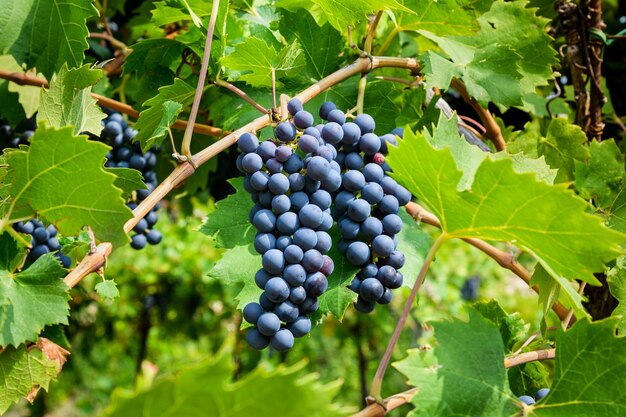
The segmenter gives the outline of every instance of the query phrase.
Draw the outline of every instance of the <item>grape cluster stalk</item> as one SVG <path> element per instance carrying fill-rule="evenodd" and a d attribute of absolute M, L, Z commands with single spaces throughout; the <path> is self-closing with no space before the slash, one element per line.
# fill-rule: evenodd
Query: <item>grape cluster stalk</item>
<path fill-rule="evenodd" d="M 346 122 L 346 115 L 330 102 L 322 104 L 319 116 L 328 123 L 314 126 L 314 116 L 305 110 L 297 98 L 288 103 L 289 119 L 275 126 L 274 137 L 262 142 L 252 133 L 243 133 L 238 140 L 239 154 L 236 168 L 245 175 L 244 186 L 255 203 L 248 218 L 258 231 L 254 241 L 254 248 L 262 257 L 262 267 L 254 277 L 256 285 L 264 291 L 257 302 L 248 303 L 243 310 L 244 319 L 254 327 L 245 336 L 252 347 L 260 350 L 269 346 L 278 351 L 287 351 L 294 345 L 294 339 L 306 335 L 311 329 L 310 315 L 318 309 L 318 299 L 328 287 L 328 278 L 334 270 L 334 260 L 327 255 L 333 243 L 328 231 L 337 221 L 342 238 L 339 242 L 339 249 L 351 263 L 362 268 L 349 287 L 359 294 L 356 308 L 364 313 L 372 311 L 376 303 L 386 304 L 392 300 L 391 289 L 401 286 L 403 277 L 397 270 L 404 264 L 404 256 L 397 248 L 396 234 L 401 230 L 402 222 L 397 214 L 399 207 L 411 200 L 411 194 L 386 174 L 391 171 L 384 158 L 388 144 L 397 145 L 396 134 L 402 134 L 401 129 L 379 138 L 374 132 L 374 120 L 368 115 L 358 115 L 353 122 Z"/>
<path fill-rule="evenodd" d="M 140 144 L 133 141 L 137 133 L 124 119 L 120 113 L 110 111 L 106 119 L 102 121 L 103 131 L 98 139 L 113 148 L 107 153 L 105 167 L 112 168 L 130 168 L 140 171 L 148 188 L 136 190 L 131 200 L 127 204 L 132 211 L 154 190 L 158 184 L 157 176 L 154 170 L 157 160 L 158 149 L 154 147 L 144 153 L 141 149 Z M 131 247 L 138 250 L 143 248 L 148 244 L 155 245 L 161 242 L 163 234 L 154 227 L 158 220 L 157 210 L 161 207 L 158 203 L 133 229 L 133 233 L 131 237 Z"/>

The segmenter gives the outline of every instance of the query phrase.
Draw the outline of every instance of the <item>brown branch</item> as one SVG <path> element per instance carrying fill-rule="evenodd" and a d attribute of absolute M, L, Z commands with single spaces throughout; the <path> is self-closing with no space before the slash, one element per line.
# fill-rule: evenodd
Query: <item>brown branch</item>
<path fill-rule="evenodd" d="M 477 248 L 493 259 L 502 267 L 509 270 L 522 279 L 530 286 L 531 274 L 522 265 L 518 263 L 515 257 L 509 253 L 503 251 L 480 239 L 472 238 L 465 238 L 464 241 Z M 410 202 L 405 207 L 406 211 L 415 219 L 436 227 L 441 228 L 441 223 L 437 217 L 416 203 Z M 568 315 L 568 310 L 559 303 L 555 303 L 552 307 L 553 310 L 563 322 Z M 539 293 L 539 287 L 535 286 L 530 287 L 537 293 Z M 571 318 L 575 321 L 575 316 Z"/>
<path fill-rule="evenodd" d="M 256 119 L 219 140 L 193 156 L 192 163 L 186 162 L 179 164 L 166 179 L 157 186 L 133 211 L 133 218 L 127 221 L 123 228 L 126 233 L 130 232 L 137 223 L 160 201 L 173 189 L 193 174 L 195 170 L 194 166 L 198 167 L 206 162 L 235 143 L 241 134 L 245 132 L 254 132 L 272 123 L 268 114 Z M 351 64 L 333 73 L 309 87 L 294 97 L 305 103 L 325 90 L 354 75 L 378 68 L 386 67 L 405 68 L 411 70 L 419 70 L 419 64 L 415 59 L 409 58 L 381 57 L 371 57 L 371 59 L 361 57 Z M 97 270 L 104 265 L 106 258 L 111 251 L 103 247 L 101 251 L 97 250 L 96 254 L 100 253 L 100 258 L 89 255 L 83 259 L 71 273 L 66 278 L 66 283 L 72 287 L 88 274 Z M 110 245 L 110 243 L 103 243 L 98 246 L 98 249 L 103 245 Z"/>
<path fill-rule="evenodd" d="M 469 95 L 465 86 L 460 80 L 453 79 L 450 85 L 460 93 L 466 103 L 470 105 L 476 112 L 480 118 L 486 130 L 485 135 L 488 138 L 492 141 L 498 151 L 506 150 L 506 145 L 500 127 L 490 112 L 481 105 L 474 98 Z"/>
<path fill-rule="evenodd" d="M 383 401 L 384 405 L 374 402 L 350 417 L 383 417 L 389 412 L 407 403 L 409 403 L 418 391 L 417 387 L 389 397 Z M 555 348 L 547 349 L 527 352 L 520 354 L 507 357 L 504 360 L 504 367 L 508 369 L 519 365 L 535 361 L 541 361 L 555 358 Z"/>
<path fill-rule="evenodd" d="M 77 285 L 83 278 L 91 273 L 96 272 L 104 266 L 108 257 L 112 251 L 112 244 L 105 242 L 100 244 L 96 247 L 94 252 L 88 254 L 64 279 L 65 283 L 71 288 Z"/>
<path fill-rule="evenodd" d="M 29 85 L 47 88 L 49 87 L 48 81 L 42 78 L 33 76 L 28 73 L 18 73 L 0 69 L 0 79 L 5 79 L 20 85 Z M 110 98 L 99 95 L 91 92 L 91 96 L 97 101 L 100 106 L 107 107 L 119 112 L 126 114 L 136 119 L 139 117 L 139 112 L 129 105 Z M 196 124 L 194 127 L 194 132 L 208 136 L 219 137 L 223 133 L 221 129 L 206 125 Z M 178 129 L 185 129 L 188 123 L 183 120 L 177 120 L 171 127 Z"/>
<path fill-rule="evenodd" d="M 89 38 L 95 38 L 102 39 L 107 41 L 115 48 L 125 52 L 129 49 L 126 44 L 118 40 L 114 37 L 111 35 L 107 33 L 98 33 L 93 32 L 89 33 Z"/>
<path fill-rule="evenodd" d="M 604 44 L 602 40 L 597 37 L 592 37 L 588 40 L 589 62 L 591 79 L 590 86 L 590 124 L 588 134 L 589 139 L 602 140 L 603 131 L 605 126 L 602 120 L 602 109 L 606 101 L 601 84 L 601 69 L 603 60 L 602 56 L 604 48 Z M 602 0 L 589 0 L 586 8 L 589 26 L 603 32 L 605 25 L 602 19 Z"/>

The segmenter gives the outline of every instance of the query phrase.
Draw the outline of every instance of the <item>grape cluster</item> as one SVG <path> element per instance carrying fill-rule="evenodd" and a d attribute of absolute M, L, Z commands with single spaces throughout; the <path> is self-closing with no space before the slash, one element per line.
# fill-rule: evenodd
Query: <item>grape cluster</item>
<path fill-rule="evenodd" d="M 61 246 L 57 238 L 57 230 L 53 225 L 45 226 L 42 222 L 36 219 L 25 222 L 19 222 L 14 225 L 14 229 L 18 232 L 30 235 L 32 248 L 29 252 L 27 258 L 27 262 L 33 263 L 39 258 L 47 253 L 56 252 L 55 256 L 62 264 L 64 268 L 69 268 L 71 264 L 71 259 L 60 251 Z"/>
<path fill-rule="evenodd" d="M 140 171 L 148 188 L 135 191 L 135 197 L 128 203 L 128 207 L 132 210 L 151 193 L 158 184 L 157 178 L 154 168 L 157 162 L 158 149 L 155 147 L 144 153 L 141 150 L 140 144 L 131 142 L 138 132 L 129 126 L 120 113 L 108 111 L 108 117 L 102 122 L 103 130 L 99 139 L 113 148 L 107 153 L 105 167 L 116 168 L 131 168 Z M 158 203 L 133 229 L 134 233 L 131 238 L 131 246 L 135 249 L 142 249 L 148 244 L 158 244 L 162 239 L 162 235 L 154 226 L 158 219 L 157 211 L 160 205 Z"/>
<path fill-rule="evenodd" d="M 237 161 L 238 168 L 247 175 L 243 184 L 250 193 L 255 204 L 250 213 L 250 221 L 258 230 L 254 243 L 255 250 L 262 255 L 263 268 L 256 273 L 255 282 L 264 291 L 257 303 L 250 303 L 243 310 L 244 318 L 255 327 L 246 334 L 248 342 L 253 348 L 262 349 L 270 345 L 278 351 L 285 351 L 293 347 L 294 339 L 305 335 L 311 330 L 311 320 L 306 316 L 318 310 L 318 298 L 328 287 L 328 279 L 334 268 L 334 262 L 327 254 L 333 242 L 327 231 L 334 225 L 330 209 L 332 202 L 331 193 L 338 189 L 341 181 L 339 165 L 333 160 L 336 153 L 320 139 L 320 132 L 312 126 L 313 116 L 304 110 L 299 102 L 291 101 L 288 107 L 293 120 L 280 123 L 275 130 L 276 141 L 268 140 L 260 143 L 256 137 L 248 133 L 242 135 L 238 142 L 241 154 Z M 315 143 L 306 139 L 313 138 Z"/>
<path fill-rule="evenodd" d="M 527 405 L 533 405 L 544 398 L 549 394 L 550 390 L 547 388 L 543 388 L 538 390 L 534 397 L 532 397 L 527 395 L 523 395 L 519 397 L 519 400 L 526 404 Z"/>
<path fill-rule="evenodd" d="M 358 311 L 368 313 L 372 311 L 377 303 L 388 304 L 393 298 L 392 290 L 401 287 L 404 277 L 398 270 L 404 265 L 405 257 L 397 248 L 397 240 L 395 236 L 401 231 L 403 222 L 398 215 L 399 208 L 411 200 L 412 194 L 388 175 L 390 168 L 385 159 L 389 145 L 397 145 L 396 135 L 402 136 L 402 129 L 395 129 L 391 133 L 379 137 L 374 133 L 375 121 L 371 116 L 364 114 L 357 115 L 353 121 L 346 121 L 346 115 L 331 102 L 325 102 L 320 109 L 320 117 L 328 122 L 321 128 L 321 138 L 337 149 L 335 160 L 341 169 L 341 184 L 334 196 L 334 205 L 333 216 L 337 222 L 341 239 L 338 245 L 339 250 L 351 264 L 362 268 L 348 287 L 359 295 L 355 306 Z"/>

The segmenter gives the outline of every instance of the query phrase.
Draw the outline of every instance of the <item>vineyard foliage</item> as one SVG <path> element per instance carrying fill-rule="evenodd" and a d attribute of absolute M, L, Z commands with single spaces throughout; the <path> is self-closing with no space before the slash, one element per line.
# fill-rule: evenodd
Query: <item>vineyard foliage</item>
<path fill-rule="evenodd" d="M 473 417 L 581 415 L 599 417 L 626 415 L 626 185 L 624 127 L 624 12 L 615 1 L 471 0 L 250 0 L 73 0 L 0 0 L 0 397 L 0 414 L 86 416 L 350 416 L 462 416 Z M 281 256 L 295 232 L 277 232 L 276 217 L 287 211 L 304 227 L 290 196 L 303 189 L 313 207 L 313 193 L 329 198 L 312 230 L 332 238 L 332 248 L 308 247 L 309 256 L 325 260 L 316 269 L 308 265 L 299 285 L 311 309 L 284 300 L 268 302 L 267 258 L 260 255 L 255 214 L 265 207 L 273 222 L 266 237 Z M 287 320 L 259 339 L 273 348 L 255 352 L 245 341 L 259 326 L 241 318 L 245 306 L 259 301 L 264 311 L 288 305 L 313 325 L 310 333 L 281 350 L 274 335 L 292 328 Z M 392 248 L 383 257 L 373 249 L 364 262 L 354 262 L 353 241 L 372 249 L 374 240 L 339 202 L 345 192 L 366 206 L 365 218 L 395 220 L 394 231 L 377 231 Z M 393 269 L 398 288 L 387 286 L 371 301 L 361 282 L 380 279 L 384 267 Z M 254 172 L 259 179 L 295 174 L 283 193 L 251 185 Z M 248 131 L 277 153 L 262 158 L 263 150 L 236 143 Z M 351 190 L 351 174 L 381 189 L 378 201 L 365 203 L 365 182 Z M 256 169 L 244 170 L 246 152 L 261 161 Z M 359 145 L 341 139 L 357 125 Z M 363 112 L 375 121 L 374 136 L 364 125 Z M 327 183 L 333 168 L 341 180 L 333 190 Z M 310 153 L 298 140 L 316 134 Z M 377 205 L 384 195 L 397 203 L 395 209 Z M 315 273 L 321 295 L 310 296 Z M 291 173 L 286 164 L 291 156 L 300 165 Z M 366 171 L 368 166 L 381 172 L 376 182 Z M 287 208 L 279 212 L 275 195 L 282 196 Z M 274 132 L 293 126 L 290 139 Z M 313 115 L 306 132 L 298 119 Z M 535 405 L 520 399 L 521 395 L 536 396 Z M 350 237 L 341 222 L 357 227 Z M 550 388 L 546 397 L 536 395 L 539 388 Z M 323 228 L 322 215 L 334 220 Z M 348 156 L 361 165 L 349 168 Z"/>

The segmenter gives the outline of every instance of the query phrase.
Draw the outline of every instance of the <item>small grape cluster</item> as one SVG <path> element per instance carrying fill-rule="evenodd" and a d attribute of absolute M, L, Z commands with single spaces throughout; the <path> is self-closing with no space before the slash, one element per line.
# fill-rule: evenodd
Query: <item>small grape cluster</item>
<path fill-rule="evenodd" d="M 158 184 L 157 178 L 154 168 L 157 162 L 158 149 L 154 147 L 145 153 L 141 151 L 140 144 L 131 142 L 138 132 L 129 126 L 120 113 L 108 111 L 108 117 L 102 122 L 103 130 L 99 139 L 114 148 L 107 153 L 105 167 L 116 168 L 131 168 L 140 171 L 148 188 L 136 191 L 133 200 L 128 203 L 129 209 L 133 209 L 151 193 Z M 160 243 L 162 235 L 154 226 L 158 220 L 157 210 L 161 206 L 157 204 L 133 229 L 134 233 L 131 238 L 131 246 L 135 249 L 143 249 L 148 243 L 154 245 Z"/>
<path fill-rule="evenodd" d="M 47 253 L 56 252 L 55 256 L 65 268 L 69 268 L 71 264 L 71 259 L 60 251 L 61 246 L 57 238 L 57 230 L 53 225 L 45 226 L 42 222 L 37 219 L 24 222 L 19 222 L 14 225 L 14 229 L 18 232 L 30 235 L 32 248 L 29 252 L 27 258 L 27 262 L 33 263 L 39 258 Z"/>
<path fill-rule="evenodd" d="M 538 390 L 534 397 L 529 396 L 527 395 L 523 395 L 519 397 L 519 400 L 526 404 L 527 405 L 533 405 L 544 398 L 548 395 L 550 391 L 549 388 L 543 388 Z"/>
<path fill-rule="evenodd" d="M 402 221 L 398 214 L 399 208 L 411 201 L 411 193 L 386 174 L 391 170 L 385 159 L 389 144 L 397 145 L 396 135 L 402 136 L 402 129 L 395 129 L 393 132 L 380 137 L 374 133 L 375 120 L 369 114 L 360 114 L 351 122 L 346 120 L 346 115 L 331 102 L 325 102 L 320 109 L 320 117 L 328 122 L 321 129 L 321 139 L 338 149 L 335 160 L 341 168 L 342 178 L 341 184 L 334 198 L 334 217 L 337 221 L 341 239 L 338 245 L 339 250 L 351 264 L 362 268 L 348 287 L 359 295 L 355 306 L 358 311 L 368 313 L 372 311 L 377 303 L 388 304 L 393 298 L 392 290 L 401 287 L 404 277 L 398 270 L 404 265 L 405 257 L 397 248 L 396 236 L 402 229 Z"/>
<path fill-rule="evenodd" d="M 21 145 L 29 145 L 29 139 L 33 136 L 37 126 L 34 117 L 20 124 L 25 126 L 25 130 L 21 133 L 16 132 L 12 127 L 12 126 L 6 123 L 0 123 L 0 145 L 2 149 L 9 148 L 17 148 Z"/>
<path fill-rule="evenodd" d="M 300 132 L 312 129 L 313 116 L 300 107 L 294 108 L 291 102 L 289 109 L 293 117 L 293 122 L 279 124 L 275 131 L 276 141 L 268 140 L 260 143 L 254 135 L 245 132 L 238 140 L 239 148 L 242 152 L 237 161 L 237 168 L 246 174 L 244 186 L 251 195 L 255 204 L 250 213 L 250 221 L 258 230 L 254 243 L 255 250 L 262 255 L 262 268 L 255 274 L 255 283 L 264 291 L 257 303 L 250 303 L 243 310 L 244 318 L 255 327 L 247 333 L 247 341 L 254 349 L 262 349 L 270 345 L 278 351 L 287 351 L 293 346 L 294 338 L 305 336 L 311 330 L 311 321 L 307 316 L 318 309 L 318 297 L 324 293 L 328 286 L 328 279 L 334 268 L 334 262 L 327 254 L 333 242 L 327 231 L 334 225 L 330 209 L 332 203 L 331 192 L 338 188 L 339 170 L 338 164 L 333 165 L 333 155 L 329 152 L 309 152 L 294 141 Z M 298 146 L 304 157 L 294 152 Z"/>

